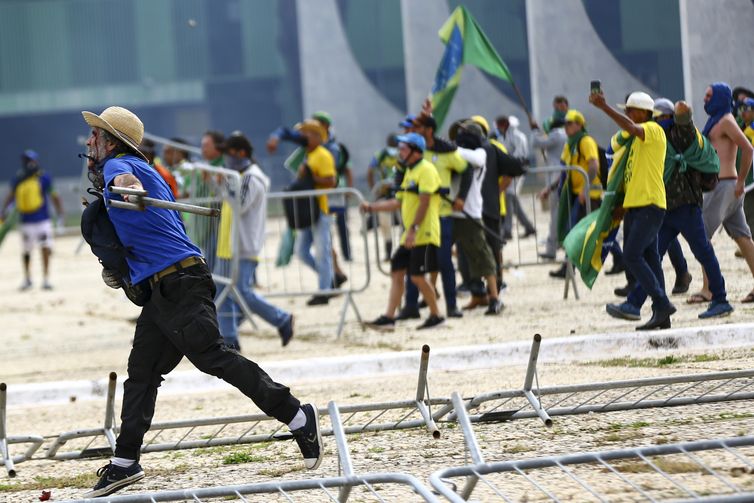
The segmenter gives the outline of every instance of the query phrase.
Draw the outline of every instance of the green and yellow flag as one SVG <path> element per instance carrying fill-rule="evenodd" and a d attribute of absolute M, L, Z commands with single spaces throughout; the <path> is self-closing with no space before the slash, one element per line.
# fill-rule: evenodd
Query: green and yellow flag
<path fill-rule="evenodd" d="M 440 38 L 446 46 L 444 54 L 437 71 L 432 91 L 433 114 L 440 128 L 448 112 L 453 99 L 460 82 L 462 68 L 464 64 L 471 64 L 491 75 L 498 77 L 508 82 L 514 83 L 509 70 L 476 21 L 464 6 L 458 6 L 439 31 Z"/>
<path fill-rule="evenodd" d="M 591 289 L 603 265 L 603 243 L 610 234 L 616 232 L 620 224 L 620 219 L 613 219 L 613 209 L 622 204 L 624 195 L 623 178 L 629 150 L 634 138 L 624 131 L 619 131 L 611 140 L 611 145 L 614 150 L 612 167 L 608 176 L 607 189 L 604 193 L 602 203 L 599 209 L 591 213 L 578 222 L 570 231 L 565 238 L 563 245 L 568 257 L 580 272 L 583 282 Z"/>

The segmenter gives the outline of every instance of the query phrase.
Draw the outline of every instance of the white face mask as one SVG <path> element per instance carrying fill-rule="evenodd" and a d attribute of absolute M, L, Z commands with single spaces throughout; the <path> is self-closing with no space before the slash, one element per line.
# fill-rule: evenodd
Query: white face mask
<path fill-rule="evenodd" d="M 398 155 L 398 149 L 395 147 L 387 147 L 386 150 L 387 154 L 391 157 L 397 157 Z"/>

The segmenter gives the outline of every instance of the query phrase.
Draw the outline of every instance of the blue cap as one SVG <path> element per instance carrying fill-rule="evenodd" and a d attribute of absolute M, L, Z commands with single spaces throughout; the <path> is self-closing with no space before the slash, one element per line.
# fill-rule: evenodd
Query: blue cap
<path fill-rule="evenodd" d="M 400 143 L 405 143 L 413 146 L 419 150 L 423 152 L 426 147 L 426 143 L 424 137 L 417 133 L 412 132 L 402 135 L 398 135 L 396 140 Z"/>
<path fill-rule="evenodd" d="M 32 149 L 28 149 L 23 152 L 22 157 L 27 158 L 27 159 L 37 161 L 39 157 L 38 153 Z"/>
<path fill-rule="evenodd" d="M 413 123 L 416 118 L 416 114 L 409 114 L 397 125 L 404 128 L 413 127 L 414 125 Z"/>

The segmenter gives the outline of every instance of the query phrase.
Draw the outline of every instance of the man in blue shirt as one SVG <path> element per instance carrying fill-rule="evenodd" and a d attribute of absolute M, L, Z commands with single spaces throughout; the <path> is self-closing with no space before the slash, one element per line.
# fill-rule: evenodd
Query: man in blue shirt
<path fill-rule="evenodd" d="M 0 214 L 0 220 L 4 220 L 7 208 L 13 203 L 20 216 L 21 223 L 20 227 L 23 243 L 23 251 L 22 256 L 24 271 L 24 281 L 20 289 L 22 291 L 28 290 L 32 285 L 30 274 L 30 260 L 31 252 L 38 243 L 41 247 L 43 270 L 43 289 L 48 290 L 52 289 L 49 279 L 49 265 L 53 241 L 53 230 L 49 208 L 49 203 L 51 199 L 55 207 L 59 225 L 62 225 L 63 213 L 61 200 L 54 188 L 50 175 L 42 171 L 38 161 L 39 157 L 36 151 L 28 149 L 21 156 L 22 168 L 12 182 L 10 192 L 2 207 Z"/>
<path fill-rule="evenodd" d="M 301 405 L 286 386 L 276 383 L 256 364 L 225 345 L 219 332 L 214 300 L 216 288 L 200 250 L 189 240 L 178 212 L 149 206 L 143 212 L 110 207 L 108 215 L 122 244 L 129 252 L 128 264 L 132 283 L 149 282 L 152 292 L 138 319 L 128 366 L 128 378 L 124 384 L 121 426 L 114 455 L 109 464 L 98 471 L 99 481 L 85 497 L 97 497 L 110 494 L 143 478 L 144 473 L 138 462 L 144 435 L 149 429 L 154 412 L 157 390 L 164 376 L 174 369 L 185 355 L 200 370 L 232 384 L 247 396 L 265 413 L 288 425 L 302 452 L 306 467 L 313 470 L 319 466 L 323 454 L 316 407 L 310 404 Z M 113 186 L 147 191 L 151 198 L 173 201 L 173 196 L 168 186 L 155 170 L 148 165 L 138 146 L 143 138 L 143 124 L 135 114 L 121 107 L 110 107 L 100 115 L 83 111 L 84 120 L 93 128 L 87 141 L 89 164 L 95 186 L 103 188 L 105 201 L 122 199 L 110 191 Z"/>

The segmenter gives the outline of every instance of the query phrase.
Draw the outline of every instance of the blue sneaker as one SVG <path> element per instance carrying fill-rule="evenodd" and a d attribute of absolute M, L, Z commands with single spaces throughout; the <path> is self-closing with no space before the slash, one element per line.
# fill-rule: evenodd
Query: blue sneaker
<path fill-rule="evenodd" d="M 294 318 L 292 314 L 291 314 L 282 326 L 278 328 L 278 332 L 281 338 L 282 346 L 287 346 L 290 341 L 293 337 L 294 333 Z"/>
<path fill-rule="evenodd" d="M 640 312 L 640 308 L 636 307 L 626 301 L 620 304 L 606 304 L 606 312 L 611 316 L 616 318 L 637 321 L 641 319 Z"/>
<path fill-rule="evenodd" d="M 94 498 L 109 495 L 144 478 L 144 472 L 138 463 L 134 462 L 130 467 L 126 468 L 119 467 L 109 463 L 98 470 L 97 474 L 100 478 L 93 490 L 85 494 L 83 498 Z"/>
<path fill-rule="evenodd" d="M 726 301 L 712 301 L 709 305 L 706 311 L 702 312 L 698 316 L 699 319 L 706 319 L 718 317 L 724 317 L 730 315 L 735 309 Z"/>

